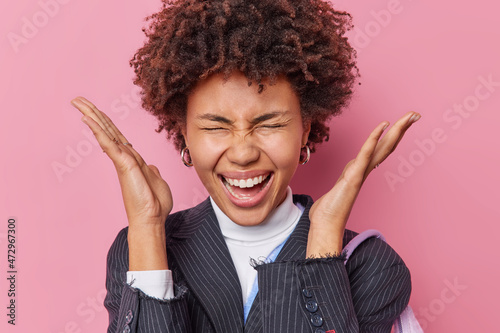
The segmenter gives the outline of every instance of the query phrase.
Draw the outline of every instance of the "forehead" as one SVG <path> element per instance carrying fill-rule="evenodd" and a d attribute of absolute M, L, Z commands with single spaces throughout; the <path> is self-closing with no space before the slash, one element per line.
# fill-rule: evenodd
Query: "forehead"
<path fill-rule="evenodd" d="M 258 84 L 254 81 L 249 87 L 248 80 L 245 75 L 239 72 L 233 72 L 229 78 L 225 80 L 222 74 L 214 74 L 199 82 L 188 96 L 187 111 L 187 116 L 188 122 L 194 120 L 207 113 L 222 115 L 227 118 L 235 120 L 240 119 L 248 119 L 266 113 L 280 111 L 286 111 L 287 115 L 300 117 L 300 105 L 299 98 L 293 90 L 289 82 L 283 77 L 278 78 L 275 84 L 270 85 L 268 80 L 262 80 L 266 87 L 262 92 L 258 92 Z"/>

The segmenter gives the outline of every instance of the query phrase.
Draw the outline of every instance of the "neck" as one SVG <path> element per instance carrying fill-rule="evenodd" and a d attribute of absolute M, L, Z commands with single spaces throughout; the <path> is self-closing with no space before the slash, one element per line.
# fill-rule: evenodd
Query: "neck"
<path fill-rule="evenodd" d="M 292 230 L 288 230 L 293 226 L 300 216 L 301 211 L 293 202 L 291 187 L 287 187 L 286 196 L 283 202 L 270 213 L 259 225 L 251 226 L 240 226 L 229 219 L 220 209 L 210 197 L 211 202 L 220 226 L 222 233 L 227 241 L 254 242 L 261 242 L 268 241 L 273 238 L 284 233 L 288 233 Z"/>

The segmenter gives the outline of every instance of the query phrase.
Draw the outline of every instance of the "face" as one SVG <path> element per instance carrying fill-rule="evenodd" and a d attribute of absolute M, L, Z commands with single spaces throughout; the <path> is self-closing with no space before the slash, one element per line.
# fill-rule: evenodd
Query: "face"
<path fill-rule="evenodd" d="M 226 82 L 220 74 L 213 75 L 199 82 L 188 98 L 186 123 L 183 133 L 193 164 L 200 179 L 217 205 L 231 220 L 240 225 L 247 226 L 260 224 L 286 197 L 286 189 L 298 165 L 301 147 L 306 144 L 310 128 L 309 124 L 304 124 L 301 116 L 299 99 L 285 78 L 281 78 L 272 86 L 267 84 L 263 92 L 258 93 L 258 85 L 254 83 L 248 87 L 248 80 L 241 72 L 234 72 Z"/>

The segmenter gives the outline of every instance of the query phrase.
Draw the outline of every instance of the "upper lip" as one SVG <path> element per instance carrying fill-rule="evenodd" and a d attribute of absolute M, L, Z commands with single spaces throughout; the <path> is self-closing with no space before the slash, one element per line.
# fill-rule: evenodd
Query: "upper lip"
<path fill-rule="evenodd" d="M 272 171 L 258 170 L 253 170 L 251 171 L 245 171 L 241 172 L 233 171 L 220 173 L 218 174 L 225 178 L 238 179 L 246 179 L 253 178 L 263 175 L 261 176 L 266 176 L 272 173 L 270 172 Z"/>

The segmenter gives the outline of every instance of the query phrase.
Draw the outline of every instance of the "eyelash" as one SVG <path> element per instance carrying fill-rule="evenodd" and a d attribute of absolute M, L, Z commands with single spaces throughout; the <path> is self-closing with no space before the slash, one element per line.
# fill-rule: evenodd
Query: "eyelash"
<path fill-rule="evenodd" d="M 202 128 L 203 130 L 208 131 L 220 130 L 224 130 L 224 128 Z"/>
<path fill-rule="evenodd" d="M 263 128 L 271 128 L 269 129 L 276 128 L 280 128 L 285 126 L 280 124 L 275 124 L 273 125 L 263 125 L 258 127 Z M 202 128 L 203 130 L 208 131 L 225 130 L 225 128 Z"/>
<path fill-rule="evenodd" d="M 285 126 L 280 124 L 277 124 L 273 125 L 264 125 L 260 127 L 267 128 L 278 128 L 283 127 Z"/>

